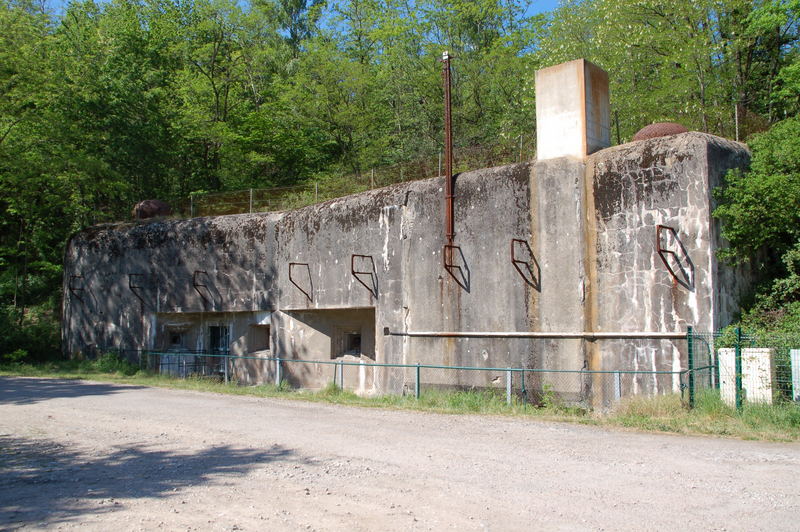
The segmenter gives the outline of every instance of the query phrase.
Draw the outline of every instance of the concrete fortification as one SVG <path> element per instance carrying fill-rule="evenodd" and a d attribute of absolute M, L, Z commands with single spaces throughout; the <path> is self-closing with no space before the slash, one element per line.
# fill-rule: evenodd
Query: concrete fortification
<path fill-rule="evenodd" d="M 576 370 L 555 382 L 535 372 L 527 377 L 532 394 L 551 389 L 571 401 L 605 401 L 612 392 L 579 370 L 673 370 L 686 366 L 685 345 L 669 336 L 684 333 L 688 325 L 708 330 L 727 324 L 735 310 L 744 278 L 715 260 L 721 241 L 710 192 L 728 169 L 746 166 L 750 156 L 744 145 L 701 133 L 687 133 L 608 148 L 607 75 L 583 60 L 578 68 L 570 68 L 575 86 L 589 87 L 574 101 L 585 102 L 578 135 L 561 154 L 548 143 L 551 156 L 526 163 L 462 173 L 455 179 L 455 247 L 445 251 L 443 178 L 403 183 L 286 212 L 116 224 L 88 228 L 70 239 L 65 259 L 63 340 L 69 354 L 115 348 L 169 351 L 224 351 L 253 357 L 234 363 L 235 378 L 246 384 L 274 379 L 274 365 L 258 359 L 267 356 L 313 360 L 362 360 L 382 363 Z M 401 393 L 413 383 L 413 369 L 347 366 L 345 383 L 361 393 Z M 622 395 L 676 391 L 680 384 L 674 374 L 655 378 L 630 375 L 620 382 Z M 291 384 L 320 388 L 330 379 L 316 366 L 302 364 L 283 368 Z M 492 386 L 492 372 L 458 372 L 457 382 L 442 378 L 441 386 Z M 539 137 L 562 109 L 547 109 L 552 97 L 537 91 L 537 115 L 552 117 L 539 122 Z M 545 71 L 536 77 L 543 90 L 558 90 Z M 626 339 L 624 333 L 640 332 L 663 333 L 650 339 Z"/>

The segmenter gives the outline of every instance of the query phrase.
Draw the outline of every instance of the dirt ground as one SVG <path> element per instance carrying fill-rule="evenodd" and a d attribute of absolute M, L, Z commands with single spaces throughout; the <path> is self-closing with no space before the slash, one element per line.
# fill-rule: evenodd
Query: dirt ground
<path fill-rule="evenodd" d="M 0 529 L 169 530 L 669 530 L 676 528 L 719 530 L 797 530 L 800 511 L 800 445 L 636 433 L 502 417 L 456 416 L 345 407 L 291 401 L 219 395 L 89 382 L 0 377 Z"/>

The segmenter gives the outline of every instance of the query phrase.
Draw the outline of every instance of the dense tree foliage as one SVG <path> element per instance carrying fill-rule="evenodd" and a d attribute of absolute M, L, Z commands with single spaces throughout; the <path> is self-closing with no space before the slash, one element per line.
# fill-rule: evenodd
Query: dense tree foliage
<path fill-rule="evenodd" d="M 555 13 L 542 49 L 549 64 L 578 57 L 587 57 L 610 72 L 612 106 L 618 114 L 622 141 L 629 138 L 644 124 L 666 119 L 679 121 L 691 129 L 705 131 L 732 138 L 736 136 L 736 109 L 738 105 L 743 138 L 750 130 L 765 127 L 795 110 L 797 100 L 795 79 L 800 2 L 793 0 L 589 0 L 568 2 Z"/>
<path fill-rule="evenodd" d="M 459 146 L 516 145 L 522 139 L 534 139 L 534 70 L 583 56 L 609 71 L 620 142 L 654 119 L 678 120 L 691 128 L 727 136 L 745 135 L 785 120 L 753 144 L 755 152 L 778 153 L 792 140 L 792 121 L 800 103 L 797 18 L 800 0 L 568 0 L 552 13 L 532 16 L 532 0 L 256 0 L 250 3 L 227 0 L 75 0 L 58 16 L 33 0 L 0 0 L 0 235 L 0 323 L 21 326 L 57 316 L 63 247 L 69 234 L 89 224 L 126 218 L 136 200 L 155 197 L 172 202 L 197 191 L 216 191 L 295 184 L 436 155 L 442 144 L 441 52 L 454 54 L 454 123 Z M 733 222 L 729 234 L 738 254 L 781 240 L 780 257 L 794 249 L 798 234 L 773 225 L 762 228 L 771 235 L 736 234 L 737 224 L 746 229 L 750 221 L 734 216 L 735 209 L 758 211 L 757 205 L 744 203 L 746 178 L 733 177 L 722 214 Z M 796 202 L 798 183 L 757 158 L 753 167 L 765 197 Z M 771 189 L 774 180 L 790 180 L 781 194 Z"/>
<path fill-rule="evenodd" d="M 725 251 L 724 258 L 733 262 L 751 262 L 750 267 L 760 269 L 764 285 L 760 287 L 751 321 L 778 321 L 787 313 L 792 324 L 800 324 L 800 118 L 792 117 L 776 124 L 767 132 L 754 136 L 749 142 L 754 155 L 748 172 L 734 171 L 728 174 L 725 186 L 717 190 L 716 196 L 721 203 L 714 214 L 723 220 L 723 233 L 731 245 Z"/>

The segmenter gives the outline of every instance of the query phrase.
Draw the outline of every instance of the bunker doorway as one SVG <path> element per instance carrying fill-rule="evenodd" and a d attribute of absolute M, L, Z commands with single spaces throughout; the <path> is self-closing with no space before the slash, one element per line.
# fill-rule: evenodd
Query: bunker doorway
<path fill-rule="evenodd" d="M 209 345 L 210 353 L 214 355 L 227 355 L 229 348 L 229 330 L 228 326 L 215 325 L 209 327 Z"/>
<path fill-rule="evenodd" d="M 224 376 L 227 382 L 228 368 L 228 359 L 230 342 L 229 327 L 225 325 L 213 325 L 208 327 L 209 337 L 209 347 L 208 351 L 211 356 L 207 357 L 208 364 L 212 374 Z"/>

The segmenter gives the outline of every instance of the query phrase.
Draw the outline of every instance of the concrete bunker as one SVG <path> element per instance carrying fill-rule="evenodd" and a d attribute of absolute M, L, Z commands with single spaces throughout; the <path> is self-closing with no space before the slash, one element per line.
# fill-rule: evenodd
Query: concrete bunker
<path fill-rule="evenodd" d="M 592 64 L 581 60 L 537 73 L 537 134 L 543 141 L 537 160 L 458 174 L 453 199 L 453 244 L 442 231 L 444 177 L 401 183 L 291 211 L 101 226 L 78 233 L 69 243 L 65 260 L 63 338 L 69 354 L 117 348 L 157 351 L 171 366 L 170 354 L 224 352 L 240 357 L 214 369 L 248 385 L 275 380 L 274 356 L 286 360 L 282 375 L 293 386 L 320 388 L 332 380 L 336 362 L 345 362 L 343 385 L 364 394 L 401 393 L 414 388 L 415 364 L 486 369 L 422 373 L 427 386 L 502 388 L 502 368 L 523 368 L 529 399 L 553 393 L 570 402 L 604 404 L 622 395 L 673 392 L 682 384 L 673 372 L 686 367 L 685 327 L 713 330 L 728 323 L 748 282 L 744 274 L 718 262 L 715 253 L 722 243 L 718 225 L 711 219 L 712 191 L 728 169 L 747 166 L 749 155 L 745 145 L 693 131 L 608 148 L 608 76 Z M 651 371 L 651 376 L 628 374 L 613 381 L 594 371 Z"/>

